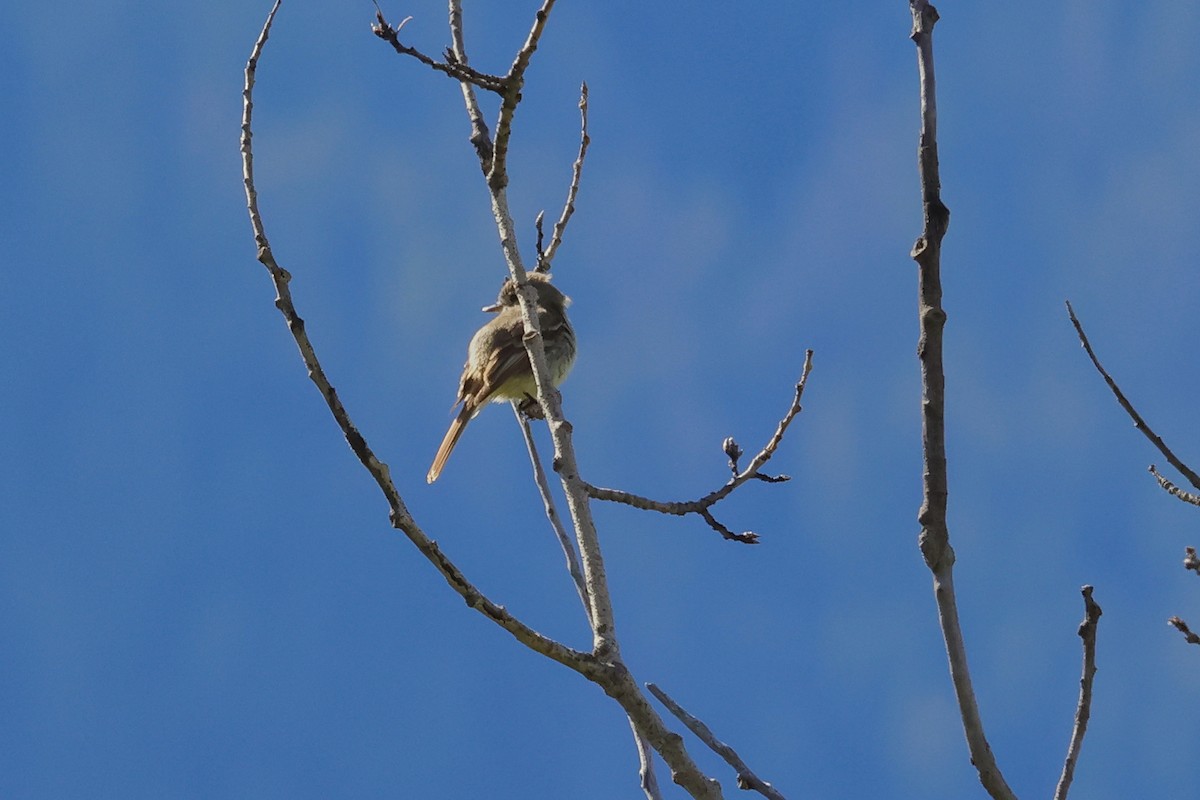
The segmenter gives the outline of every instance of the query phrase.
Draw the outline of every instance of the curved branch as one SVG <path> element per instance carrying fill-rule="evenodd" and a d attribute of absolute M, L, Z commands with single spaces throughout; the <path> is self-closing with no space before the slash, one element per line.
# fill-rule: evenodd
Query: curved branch
<path fill-rule="evenodd" d="M 769 440 L 744 470 L 737 466 L 743 451 L 731 437 L 723 441 L 723 449 L 729 459 L 732 476 L 722 487 L 696 500 L 676 502 L 658 501 L 625 491 L 598 487 L 585 483 L 588 494 L 594 499 L 628 505 L 639 509 L 679 516 L 695 513 L 700 516 L 726 539 L 751 544 L 758 543 L 758 535 L 750 531 L 735 533 L 717 521 L 710 512 L 711 507 L 722 500 L 742 485 L 753 479 L 773 483 L 791 480 L 787 475 L 774 476 L 763 474 L 759 470 L 774 455 L 792 421 L 802 410 L 801 401 L 808 377 L 812 369 L 813 350 L 809 349 L 806 354 L 802 373 L 796 385 L 792 403 Z"/>

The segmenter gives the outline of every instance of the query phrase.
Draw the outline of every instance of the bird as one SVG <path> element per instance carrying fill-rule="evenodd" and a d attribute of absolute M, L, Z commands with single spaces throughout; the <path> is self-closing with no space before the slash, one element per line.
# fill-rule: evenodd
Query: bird
<path fill-rule="evenodd" d="M 462 405 L 443 439 L 427 475 L 427 484 L 436 481 L 469 422 L 490 402 L 518 401 L 523 410 L 536 408 L 536 387 L 532 367 L 524 343 L 524 326 L 517 294 L 518 285 L 510 276 L 503 283 L 495 303 L 481 310 L 497 315 L 476 332 L 469 343 L 467 360 L 461 377 L 455 407 Z M 564 381 L 574 364 L 576 353 L 575 334 L 565 313 L 572 300 L 550 283 L 550 275 L 539 272 L 529 272 L 526 279 L 536 292 L 536 309 L 551 380 L 555 388 Z"/>

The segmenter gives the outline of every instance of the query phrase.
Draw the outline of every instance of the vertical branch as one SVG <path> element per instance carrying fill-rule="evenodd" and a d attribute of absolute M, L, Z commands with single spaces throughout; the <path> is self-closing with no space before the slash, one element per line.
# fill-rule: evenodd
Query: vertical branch
<path fill-rule="evenodd" d="M 1054 795 L 1054 800 L 1066 800 L 1089 720 L 1094 678 L 1096 671 L 1096 636 L 1099 619 L 1102 613 L 1100 606 L 1093 601 L 1093 586 L 1087 585 L 1081 589 L 1085 604 L 1085 616 L 1078 629 L 1078 634 L 1083 641 L 1083 664 L 1080 682 L 1080 691 L 1072 734 L 1062 773 Z"/>
<path fill-rule="evenodd" d="M 536 13 L 534 22 L 525 42 L 518 52 L 505 79 L 505 88 L 502 94 L 502 102 L 496 127 L 494 156 L 488 176 L 488 183 L 494 192 L 501 192 L 507 185 L 507 157 L 512 123 L 524 83 L 524 74 L 537 47 L 550 12 L 556 0 L 545 0 Z"/>
<path fill-rule="evenodd" d="M 917 47 L 921 97 L 921 128 L 919 146 L 919 165 L 923 206 L 924 229 L 910 253 L 918 265 L 920 338 L 918 348 L 922 380 L 923 502 L 918 517 L 921 528 L 919 543 L 922 554 L 933 575 L 935 595 L 953 684 L 972 761 L 986 790 L 995 799 L 1016 800 L 998 767 L 987 741 L 970 677 L 953 584 L 954 552 L 950 545 L 947 521 L 948 488 L 944 422 L 945 390 L 943 359 L 943 332 L 946 319 L 940 279 L 940 249 L 949 221 L 949 210 L 941 200 L 937 144 L 936 88 L 933 63 L 932 34 L 939 13 L 925 0 L 909 0 L 913 21 L 911 36 Z"/>
<path fill-rule="evenodd" d="M 466 81 L 459 81 L 471 127 L 470 141 L 475 148 L 485 176 L 489 173 L 492 167 L 493 149 L 492 141 L 472 84 Z M 452 42 L 450 53 L 458 63 L 468 65 L 464 39 L 461 0 L 449 0 L 449 24 Z"/>

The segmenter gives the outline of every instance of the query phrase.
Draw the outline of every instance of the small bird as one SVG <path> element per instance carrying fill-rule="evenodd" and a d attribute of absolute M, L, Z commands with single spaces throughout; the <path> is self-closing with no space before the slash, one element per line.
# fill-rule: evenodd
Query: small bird
<path fill-rule="evenodd" d="M 523 342 L 524 330 L 515 282 L 510 276 L 502 285 L 496 303 L 481 310 L 498 315 L 478 330 L 471 339 L 455 405 L 461 404 L 461 408 L 442 441 L 427 476 L 427 483 L 437 480 L 466 426 L 488 402 L 521 401 L 523 405 L 536 405 L 536 386 L 530 361 Z M 564 381 L 573 366 L 576 353 L 575 335 L 565 313 L 571 299 L 550 283 L 550 277 L 546 273 L 530 272 L 526 277 L 537 293 L 537 313 L 552 384 L 556 387 Z"/>

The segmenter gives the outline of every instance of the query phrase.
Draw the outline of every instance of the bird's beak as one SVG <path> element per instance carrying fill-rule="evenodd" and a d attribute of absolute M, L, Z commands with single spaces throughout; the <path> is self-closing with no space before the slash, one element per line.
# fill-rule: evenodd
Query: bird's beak
<path fill-rule="evenodd" d="M 481 310 L 488 313 L 494 313 L 500 311 L 502 307 L 500 303 L 496 303 L 483 307 Z"/>

